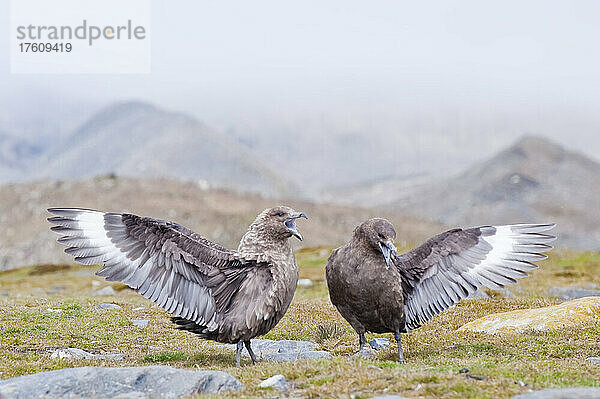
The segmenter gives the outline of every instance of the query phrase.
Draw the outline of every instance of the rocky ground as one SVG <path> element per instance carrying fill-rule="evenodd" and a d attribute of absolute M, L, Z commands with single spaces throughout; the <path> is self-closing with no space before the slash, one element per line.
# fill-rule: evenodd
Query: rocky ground
<path fill-rule="evenodd" d="M 591 313 L 568 318 L 568 323 L 538 323 L 518 330 L 492 333 L 472 331 L 461 327 L 495 313 L 540 308 L 526 313 L 521 322 L 537 321 L 530 314 L 552 316 L 555 312 L 553 306 L 582 308 L 563 295 L 596 294 L 600 282 L 600 254 L 556 252 L 530 277 L 502 292 L 484 291 L 483 299 L 465 300 L 412 333 L 403 336 L 406 365 L 394 363 L 396 348 L 389 334 L 367 336 L 373 347 L 356 357 L 357 338 L 349 326 L 329 303 L 324 278 L 324 264 L 331 248 L 303 249 L 297 253 L 303 281 L 286 316 L 262 341 L 255 342 L 263 360 L 254 367 L 245 356 L 241 368 L 235 368 L 232 347 L 200 340 L 191 334 L 174 329 L 166 313 L 123 285 L 94 276 L 95 267 L 39 265 L 0 273 L 0 372 L 0 394 L 10 398 L 18 381 L 11 378 L 60 369 L 81 367 L 52 375 L 41 375 L 25 382 L 24 387 L 32 387 L 35 381 L 48 385 L 50 376 L 61 381 L 65 373 L 78 383 L 95 384 L 89 375 L 89 367 L 103 367 L 104 381 L 118 382 L 131 398 L 149 394 L 143 382 L 147 375 L 164 382 L 175 379 L 169 367 L 190 371 L 213 370 L 228 374 L 190 374 L 189 381 L 214 381 L 188 385 L 187 394 L 217 392 L 217 397 L 341 397 L 367 398 L 393 394 L 402 397 L 506 398 L 547 389 L 599 386 L 600 366 L 598 298 L 583 298 Z M 199 390 L 203 387 L 222 387 L 233 391 Z M 121 375 L 121 367 L 139 367 Z M 534 396 L 540 398 L 561 396 Z"/>

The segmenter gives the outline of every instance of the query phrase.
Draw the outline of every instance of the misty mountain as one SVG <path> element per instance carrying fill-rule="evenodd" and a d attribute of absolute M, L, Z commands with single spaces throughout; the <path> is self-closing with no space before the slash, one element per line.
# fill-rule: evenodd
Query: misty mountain
<path fill-rule="evenodd" d="M 74 179 L 106 174 L 148 178 L 167 177 L 194 181 L 204 186 L 224 187 L 241 191 L 259 192 L 268 196 L 290 195 L 296 192 L 295 184 L 265 165 L 263 161 L 234 140 L 219 132 L 184 114 L 169 112 L 143 102 L 126 102 L 114 104 L 98 112 L 63 140 L 57 140 L 49 151 L 42 156 L 33 172 L 36 178 Z"/>
<path fill-rule="evenodd" d="M 23 167 L 23 163 L 42 154 L 42 147 L 31 143 L 26 140 L 6 134 L 0 132 L 0 166 L 11 168 L 19 169 Z"/>
<path fill-rule="evenodd" d="M 491 158 L 468 168 L 457 177 L 415 186 L 399 195 L 386 207 L 452 225 L 469 226 L 473 225 L 527 222 L 554 222 L 558 224 L 557 233 L 559 237 L 558 245 L 574 249 L 600 249 L 600 164 L 578 153 L 569 151 L 557 144 L 541 137 L 527 136 Z"/>
<path fill-rule="evenodd" d="M 88 96 L 80 98 L 71 94 L 64 95 L 37 87 L 24 87 L 15 82 L 0 86 L 0 132 L 7 132 L 12 136 L 25 140 L 33 145 L 45 148 L 52 142 L 63 138 L 72 133 L 75 128 L 80 125 L 94 112 L 99 109 L 99 105 Z"/>
<path fill-rule="evenodd" d="M 456 173 L 473 161 L 457 155 L 465 150 L 448 134 L 434 130 L 427 130 L 428 126 L 411 124 L 390 126 L 386 125 L 387 119 L 372 118 L 368 123 L 354 123 L 354 119 L 349 115 L 346 119 L 324 114 L 321 118 L 314 116 L 303 118 L 293 118 L 281 124 L 268 122 L 245 125 L 240 129 L 233 129 L 232 133 L 242 143 L 264 158 L 271 165 L 286 164 L 313 199 L 321 200 L 338 187 L 350 186 L 377 179 L 385 179 L 391 176 L 426 175 L 446 176 L 451 173 Z M 441 168 L 442 164 L 450 164 L 451 167 Z M 488 147 L 496 143 L 486 143 Z"/>
<path fill-rule="evenodd" d="M 15 181 L 22 180 L 26 174 L 27 165 L 35 161 L 42 152 L 42 147 L 19 137 L 0 132 L 0 182 Z"/>

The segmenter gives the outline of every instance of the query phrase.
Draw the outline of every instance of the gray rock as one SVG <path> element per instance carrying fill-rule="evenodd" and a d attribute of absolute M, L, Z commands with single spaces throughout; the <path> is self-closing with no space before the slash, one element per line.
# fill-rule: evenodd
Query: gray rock
<path fill-rule="evenodd" d="M 505 287 L 502 288 L 494 291 L 501 293 L 505 298 L 514 298 L 516 297 L 514 293 L 512 291 Z"/>
<path fill-rule="evenodd" d="M 73 274 L 74 275 L 78 277 L 85 277 L 96 276 L 96 272 L 95 271 L 87 270 L 76 270 L 78 271 L 74 271 Z"/>
<path fill-rule="evenodd" d="M 311 287 L 313 284 L 312 280 L 308 279 L 304 278 L 306 279 L 299 279 L 297 285 L 300 287 L 305 287 L 303 288 Z"/>
<path fill-rule="evenodd" d="M 489 295 L 480 289 L 478 289 L 470 295 L 465 299 L 470 300 L 484 299 L 488 299 L 490 298 Z"/>
<path fill-rule="evenodd" d="M 199 394 L 212 394 L 230 390 L 238 390 L 242 388 L 242 384 L 230 374 L 219 371 L 201 371 L 178 369 L 167 366 L 150 366 L 146 367 L 111 368 L 93 367 L 68 368 L 38 373 L 0 381 L 0 397 L 8 399 L 47 398 L 129 398 L 176 398 Z"/>
<path fill-rule="evenodd" d="M 299 359 L 315 359 L 332 357 L 329 352 L 317 350 L 317 344 L 310 341 L 282 340 L 256 339 L 251 339 L 252 348 L 257 357 L 265 360 L 289 362 Z M 236 345 L 219 345 L 234 350 Z M 245 349 L 241 356 L 250 357 Z"/>
<path fill-rule="evenodd" d="M 548 290 L 548 295 L 552 297 L 557 297 L 564 301 L 586 297 L 595 296 L 600 296 L 600 290 L 591 289 L 579 287 L 571 286 L 566 286 L 562 287 L 553 287 Z"/>
<path fill-rule="evenodd" d="M 108 303 L 101 303 L 95 306 L 95 308 L 99 310 L 115 310 L 122 309 L 122 307 L 116 304 Z"/>
<path fill-rule="evenodd" d="M 286 391 L 291 388 L 290 384 L 286 380 L 284 376 L 280 374 L 271 377 L 261 382 L 258 386 L 260 388 L 274 388 L 280 391 Z"/>
<path fill-rule="evenodd" d="M 103 288 L 92 293 L 91 295 L 94 296 L 115 295 L 116 294 L 115 290 L 110 286 L 107 286 Z"/>
<path fill-rule="evenodd" d="M 140 319 L 132 319 L 131 321 L 134 326 L 142 329 L 147 327 L 149 322 L 148 320 Z"/>
<path fill-rule="evenodd" d="M 376 359 L 377 357 L 377 353 L 374 349 L 365 346 L 363 349 L 353 354 L 352 357 L 358 357 L 366 359 Z"/>
<path fill-rule="evenodd" d="M 519 395 L 511 397 L 514 399 L 570 399 L 574 398 L 581 399 L 596 399 L 600 398 L 600 388 L 594 387 L 578 387 L 576 388 L 567 388 L 547 389 Z"/>
<path fill-rule="evenodd" d="M 55 350 L 51 353 L 50 357 L 54 359 L 80 359 L 103 360 L 119 361 L 123 360 L 124 356 L 123 354 L 93 354 L 78 348 L 60 348 Z"/>
<path fill-rule="evenodd" d="M 368 342 L 372 349 L 379 350 L 384 349 L 389 347 L 390 343 L 388 339 L 384 338 L 375 338 Z"/>
<path fill-rule="evenodd" d="M 586 357 L 586 361 L 596 364 L 599 364 L 600 366 L 600 357 L 588 357 L 587 359 Z"/>
<path fill-rule="evenodd" d="M 47 293 L 53 295 L 61 292 L 65 290 L 66 287 L 57 285 L 53 285 L 49 290 L 48 288 Z"/>

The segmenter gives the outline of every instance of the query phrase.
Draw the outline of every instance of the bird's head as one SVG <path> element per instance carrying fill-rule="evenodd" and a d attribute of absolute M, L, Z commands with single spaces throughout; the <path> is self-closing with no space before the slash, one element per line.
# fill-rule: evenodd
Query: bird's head
<path fill-rule="evenodd" d="M 396 235 L 395 229 L 391 223 L 385 219 L 379 218 L 373 218 L 364 222 L 356 228 L 354 233 L 356 238 L 365 242 L 375 251 L 380 252 L 384 258 L 388 268 L 390 265 L 392 255 L 396 256 L 397 252 L 394 242 Z"/>
<path fill-rule="evenodd" d="M 296 225 L 296 219 L 303 218 L 309 219 L 305 213 L 296 211 L 290 207 L 282 205 L 266 209 L 258 216 L 250 228 L 254 227 L 260 230 L 262 234 L 266 235 L 276 240 L 282 240 L 294 236 L 300 240 L 304 239 L 301 234 L 300 234 Z"/>

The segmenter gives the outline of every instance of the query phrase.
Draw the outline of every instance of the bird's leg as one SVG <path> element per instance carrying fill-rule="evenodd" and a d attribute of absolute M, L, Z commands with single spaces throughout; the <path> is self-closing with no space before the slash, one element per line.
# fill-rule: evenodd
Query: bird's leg
<path fill-rule="evenodd" d="M 366 340 L 364 333 L 358 333 L 359 337 L 359 348 L 358 352 L 361 352 L 365 346 Z"/>
<path fill-rule="evenodd" d="M 397 343 L 398 351 L 398 363 L 404 363 L 403 350 L 402 351 L 401 340 L 401 336 L 400 332 L 396 332 L 394 335 L 395 339 Z"/>
<path fill-rule="evenodd" d="M 249 339 L 248 341 L 244 341 L 244 344 L 251 358 L 253 364 L 255 364 L 257 363 L 257 359 L 251 347 L 251 343 Z"/>
<path fill-rule="evenodd" d="M 235 356 L 236 366 L 239 367 L 241 366 L 241 353 L 243 349 L 243 341 L 239 341 L 237 344 L 236 352 Z"/>

